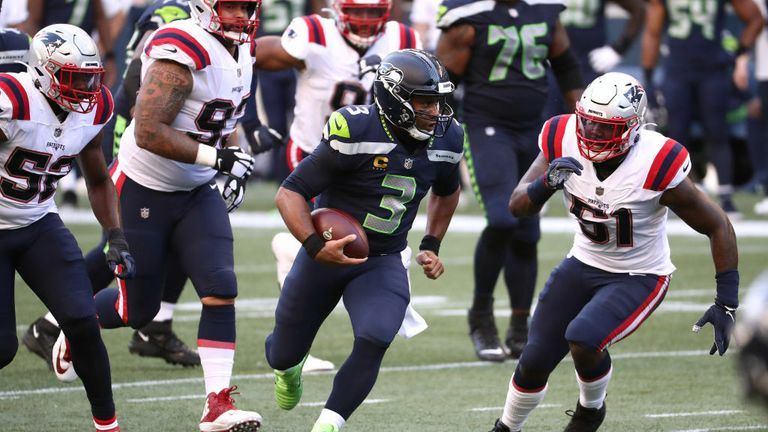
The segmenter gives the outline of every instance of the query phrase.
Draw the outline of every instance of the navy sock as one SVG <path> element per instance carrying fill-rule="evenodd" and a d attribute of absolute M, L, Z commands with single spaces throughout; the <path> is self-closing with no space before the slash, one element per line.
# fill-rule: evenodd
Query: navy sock
<path fill-rule="evenodd" d="M 528 243 L 517 241 L 511 241 L 506 244 L 507 250 L 504 266 L 504 274 L 505 282 L 509 295 L 512 310 L 529 310 L 532 303 L 536 282 L 538 268 L 537 263 L 537 247 L 536 243 Z"/>
<path fill-rule="evenodd" d="M 115 414 L 115 408 L 111 386 L 111 375 L 108 354 L 100 335 L 99 324 L 94 316 L 65 323 L 59 323 L 69 341 L 73 365 L 84 386 L 91 407 L 92 415 L 99 419 L 111 419 Z"/>
<path fill-rule="evenodd" d="M 586 381 L 590 381 L 595 380 L 602 377 L 609 372 L 612 362 L 610 355 L 608 351 L 604 351 L 605 355 L 603 359 L 593 368 L 588 370 L 579 370 L 577 367 L 577 372 L 582 379 Z"/>
<path fill-rule="evenodd" d="M 474 280 L 475 286 L 474 295 L 479 309 L 472 308 L 478 310 L 484 310 L 483 305 L 492 304 L 493 293 L 500 273 L 505 261 L 507 232 L 505 230 L 486 227 L 483 231 L 476 246 L 474 258 Z"/>
<path fill-rule="evenodd" d="M 209 306 L 203 304 L 198 331 L 198 339 L 234 343 L 236 339 L 235 307 L 232 303 L 231 305 Z"/>
<path fill-rule="evenodd" d="M 388 347 L 377 345 L 367 339 L 355 338 L 352 352 L 345 362 L 341 367 L 335 377 L 332 391 L 324 408 L 335 411 L 346 420 L 365 399 L 375 384 L 382 361 Z"/>

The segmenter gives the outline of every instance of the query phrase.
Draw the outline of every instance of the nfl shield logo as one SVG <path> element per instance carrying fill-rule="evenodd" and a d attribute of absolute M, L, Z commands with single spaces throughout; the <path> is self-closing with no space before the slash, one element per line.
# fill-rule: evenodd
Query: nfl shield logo
<path fill-rule="evenodd" d="M 404 168 L 407 169 L 411 169 L 413 166 L 413 159 L 411 158 L 406 158 L 404 162 Z"/>
<path fill-rule="evenodd" d="M 54 136 L 55 138 L 59 138 L 62 132 L 62 129 L 58 127 L 54 129 Z"/>
<path fill-rule="evenodd" d="M 140 210 L 140 214 L 141 218 L 146 219 L 148 219 L 150 212 L 149 208 L 141 208 Z"/>
<path fill-rule="evenodd" d="M 600 196 L 602 196 L 604 192 L 604 188 L 599 186 L 595 189 L 597 195 Z"/>

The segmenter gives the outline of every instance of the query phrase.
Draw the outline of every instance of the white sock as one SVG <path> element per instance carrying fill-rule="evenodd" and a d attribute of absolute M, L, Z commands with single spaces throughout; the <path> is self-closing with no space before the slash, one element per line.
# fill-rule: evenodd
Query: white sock
<path fill-rule="evenodd" d="M 340 430 L 345 424 L 344 418 L 334 411 L 330 410 L 324 408 L 321 412 L 315 424 L 330 424 L 336 426 L 336 428 Z"/>
<path fill-rule="evenodd" d="M 607 392 L 607 388 L 612 375 L 613 368 L 611 364 L 609 371 L 601 377 L 595 380 L 585 381 L 576 373 L 577 380 L 580 390 L 579 403 L 585 408 L 597 409 L 602 407 Z"/>
<path fill-rule="evenodd" d="M 160 307 L 160 309 L 157 314 L 153 319 L 154 322 L 168 321 L 173 319 L 174 311 L 176 304 L 162 301 Z"/>
<path fill-rule="evenodd" d="M 284 282 L 284 281 L 292 266 L 296 256 L 301 248 L 301 244 L 292 234 L 285 232 L 280 232 L 275 235 L 272 240 L 271 245 L 273 253 L 276 259 L 277 275 L 278 283 L 281 290 Z"/>
<path fill-rule="evenodd" d="M 58 328 L 59 326 L 57 321 L 51 313 L 52 312 L 47 312 L 44 317 L 44 319 L 52 324 Z"/>
<path fill-rule="evenodd" d="M 547 385 L 537 391 L 529 392 L 517 387 L 513 381 L 514 375 L 510 381 L 507 396 L 501 421 L 510 428 L 511 431 L 520 431 L 530 414 L 543 400 L 549 386 Z"/>
<path fill-rule="evenodd" d="M 230 382 L 234 361 L 235 350 L 233 349 L 202 347 L 198 345 L 198 350 L 204 375 L 206 394 L 217 393 L 230 386 Z"/>

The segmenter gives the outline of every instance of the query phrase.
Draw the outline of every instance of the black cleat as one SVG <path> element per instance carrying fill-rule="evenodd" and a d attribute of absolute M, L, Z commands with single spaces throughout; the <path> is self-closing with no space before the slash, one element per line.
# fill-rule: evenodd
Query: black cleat
<path fill-rule="evenodd" d="M 519 317 L 512 315 L 510 322 L 510 326 L 507 332 L 505 340 L 505 344 L 509 353 L 509 357 L 513 359 L 519 359 L 526 344 L 528 339 L 528 330 L 527 316 Z"/>
<path fill-rule="evenodd" d="M 497 419 L 492 430 L 489 432 L 513 432 L 503 423 L 502 423 L 500 419 Z"/>
<path fill-rule="evenodd" d="M 577 402 L 577 406 L 575 411 L 570 410 L 566 411 L 566 414 L 572 417 L 570 421 L 564 430 L 564 432 L 596 432 L 604 420 L 606 415 L 606 406 L 604 401 L 601 408 L 584 408 L 581 404 Z"/>
<path fill-rule="evenodd" d="M 58 327 L 48 321 L 42 316 L 30 325 L 22 338 L 23 345 L 31 352 L 42 358 L 45 362 L 49 369 L 53 370 L 52 357 L 53 347 L 59 335 L 60 331 Z"/>
<path fill-rule="evenodd" d="M 507 359 L 508 354 L 501 345 L 496 326 L 494 317 L 492 312 L 479 312 L 469 309 L 468 318 L 470 333 L 470 337 L 473 343 L 474 349 L 477 356 L 481 361 L 502 362 Z"/>
<path fill-rule="evenodd" d="M 155 357 L 164 359 L 167 363 L 189 367 L 198 366 L 201 364 L 199 355 L 196 351 L 192 350 L 182 341 L 178 338 L 171 328 L 171 320 L 159 322 L 152 322 L 140 329 L 134 332 L 128 346 L 130 353 L 145 357 Z"/>

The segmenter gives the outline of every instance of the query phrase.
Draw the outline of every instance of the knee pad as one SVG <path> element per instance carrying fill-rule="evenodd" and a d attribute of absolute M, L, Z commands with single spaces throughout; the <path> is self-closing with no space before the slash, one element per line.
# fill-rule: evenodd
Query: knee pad
<path fill-rule="evenodd" d="M 236 276 L 233 269 L 221 268 L 211 272 L 203 279 L 197 281 L 201 287 L 197 289 L 199 297 L 215 297 L 225 299 L 231 299 L 237 297 L 237 285 Z"/>
<path fill-rule="evenodd" d="M 586 319 L 576 317 L 568 326 L 566 330 L 565 337 L 569 344 L 575 344 L 588 351 L 598 351 L 602 341 L 602 336 L 598 329 Z"/>
<path fill-rule="evenodd" d="M 59 324 L 61 329 L 70 341 L 74 340 L 78 343 L 90 343 L 100 337 L 100 330 L 98 321 L 95 315 L 89 317 L 78 319 L 66 322 L 60 322 Z"/>
<path fill-rule="evenodd" d="M 282 288 L 284 281 L 292 266 L 296 256 L 301 248 L 301 243 L 291 234 L 287 232 L 280 232 L 275 235 L 272 240 L 271 245 L 273 253 L 276 259 L 277 271 L 277 277 L 280 288 Z"/>
<path fill-rule="evenodd" d="M 3 335 L 5 336 L 0 337 L 0 369 L 1 369 L 8 365 L 13 360 L 18 349 L 18 340 L 15 334 Z"/>

